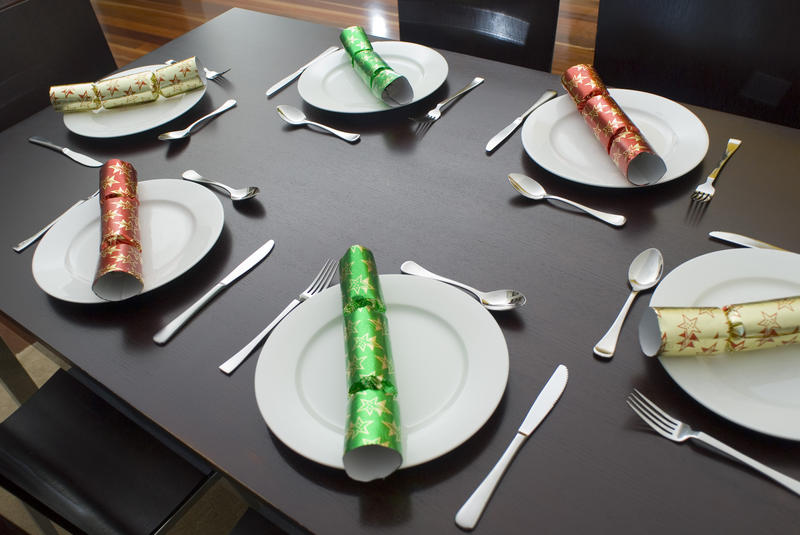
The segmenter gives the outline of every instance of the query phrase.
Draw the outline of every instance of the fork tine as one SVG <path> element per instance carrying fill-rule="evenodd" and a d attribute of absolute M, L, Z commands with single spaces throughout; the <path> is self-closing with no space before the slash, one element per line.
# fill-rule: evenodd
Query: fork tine
<path fill-rule="evenodd" d="M 320 279 L 319 283 L 315 289 L 310 293 L 317 293 L 323 290 L 328 287 L 336 271 L 337 263 L 329 259 L 329 263 L 326 267 L 324 276 Z"/>
<path fill-rule="evenodd" d="M 640 399 L 645 404 L 646 408 L 648 408 L 663 421 L 668 425 L 673 428 L 680 424 L 678 420 L 674 418 L 661 409 L 653 402 L 636 389 L 634 389 L 634 392 Z"/>
<path fill-rule="evenodd" d="M 652 420 L 649 414 L 648 414 L 638 405 L 639 401 L 631 395 L 629 395 L 626 402 L 629 406 L 648 426 L 661 435 L 667 438 L 671 438 L 671 433 L 660 425 Z"/>
<path fill-rule="evenodd" d="M 304 293 L 311 293 L 316 286 L 323 277 L 329 267 L 329 265 L 332 261 L 332 258 L 327 258 L 323 264 L 321 269 L 309 285 L 304 291 Z"/>

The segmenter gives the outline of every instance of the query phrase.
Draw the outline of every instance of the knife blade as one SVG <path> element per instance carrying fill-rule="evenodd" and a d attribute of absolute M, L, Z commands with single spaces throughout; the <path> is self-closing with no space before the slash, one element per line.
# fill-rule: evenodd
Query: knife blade
<path fill-rule="evenodd" d="M 319 60 L 339 49 L 340 47 L 332 46 L 306 64 L 301 67 L 296 71 L 271 86 L 266 92 L 266 96 L 269 97 L 299 76 L 309 67 Z"/>
<path fill-rule="evenodd" d="M 263 260 L 270 253 L 274 246 L 274 240 L 270 239 L 250 255 L 204 295 L 184 311 L 153 336 L 153 341 L 158 344 L 165 345 L 179 329 L 214 297 L 222 291 L 229 285 L 245 274 Z"/>
<path fill-rule="evenodd" d="M 559 399 L 566 386 L 568 378 L 568 370 L 562 363 L 556 369 L 535 400 L 514 438 L 498 461 L 486 477 L 455 515 L 455 524 L 464 529 L 473 529 L 477 523 L 493 492 L 516 454 L 525 441 L 533 432 L 549 413 Z"/>
<path fill-rule="evenodd" d="M 68 148 L 57 145 L 45 139 L 38 136 L 33 136 L 28 139 L 32 143 L 40 145 L 62 153 L 73 160 L 83 165 L 90 167 L 101 167 L 103 163 L 83 154 L 79 153 Z"/>
<path fill-rule="evenodd" d="M 777 250 L 782 251 L 787 251 L 787 250 L 771 244 L 743 235 L 722 231 L 709 231 L 709 236 L 716 239 L 727 242 L 746 247 Z"/>
<path fill-rule="evenodd" d="M 529 115 L 536 109 L 543 104 L 556 96 L 557 92 L 553 90 L 549 90 L 544 92 L 540 98 L 529 108 L 521 115 L 504 128 L 497 134 L 490 139 L 486 146 L 486 152 L 492 152 L 503 141 L 509 136 L 521 125 L 525 118 Z"/>

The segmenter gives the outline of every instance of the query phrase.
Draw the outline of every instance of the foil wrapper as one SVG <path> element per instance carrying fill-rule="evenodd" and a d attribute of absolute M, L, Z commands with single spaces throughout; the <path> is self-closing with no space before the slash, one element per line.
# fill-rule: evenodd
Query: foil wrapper
<path fill-rule="evenodd" d="M 786 298 L 728 305 L 721 307 L 696 307 L 690 308 L 668 307 L 653 307 L 661 336 L 661 346 L 658 354 L 664 356 L 678 356 L 713 355 L 725 352 L 740 352 L 779 347 L 800 342 L 800 296 Z"/>
<path fill-rule="evenodd" d="M 50 87 L 50 91 L 49 96 L 52 107 L 57 111 L 67 112 L 78 111 L 87 111 L 101 108 L 100 99 L 96 92 L 94 84 L 90 83 L 78 83 L 78 84 L 55 86 Z"/>
<path fill-rule="evenodd" d="M 155 101 L 159 97 L 155 78 L 152 72 L 142 72 L 119 77 L 105 79 L 95 83 L 95 88 L 103 107 L 107 109 Z"/>
<path fill-rule="evenodd" d="M 204 86 L 205 82 L 199 73 L 196 57 L 191 57 L 176 63 L 159 68 L 155 70 L 104 79 L 96 82 L 51 86 L 49 94 L 51 104 L 54 110 L 63 112 L 80 111 L 89 111 L 101 108 L 113 109 L 117 107 L 133 105 L 156 101 L 160 95 L 169 98 Z"/>
<path fill-rule="evenodd" d="M 386 477 L 396 470 L 402 463 L 399 405 L 388 327 L 376 264 L 372 252 L 358 244 L 350 247 L 339 263 L 344 325 L 347 379 L 347 409 L 343 463 L 348 476 L 359 481 L 368 481 Z"/>
<path fill-rule="evenodd" d="M 204 86 L 204 83 L 198 72 L 196 57 L 192 57 L 160 68 L 154 71 L 154 76 L 158 86 L 158 92 L 165 97 L 171 97 L 178 94 L 187 92 Z"/>
<path fill-rule="evenodd" d="M 362 80 L 369 88 L 374 96 L 390 106 L 398 106 L 410 103 L 413 99 L 413 90 L 407 79 L 392 69 L 374 50 L 363 28 L 359 26 L 351 26 L 341 31 L 340 39 L 355 71 Z"/>
<path fill-rule="evenodd" d="M 126 299 L 141 292 L 143 287 L 141 247 L 138 218 L 137 175 L 135 168 L 129 163 L 115 158 L 106 162 L 100 169 L 100 190 L 99 199 L 101 210 L 100 222 L 101 226 L 100 256 L 92 288 L 93 292 L 104 300 L 114 301 Z"/>
<path fill-rule="evenodd" d="M 666 164 L 647 141 L 641 132 L 624 112 L 609 93 L 601 78 L 591 65 L 581 64 L 569 68 L 561 76 L 562 83 L 576 105 L 584 120 L 619 170 L 631 183 L 638 185 L 647 185 L 655 183 L 662 178 L 666 171 Z"/>

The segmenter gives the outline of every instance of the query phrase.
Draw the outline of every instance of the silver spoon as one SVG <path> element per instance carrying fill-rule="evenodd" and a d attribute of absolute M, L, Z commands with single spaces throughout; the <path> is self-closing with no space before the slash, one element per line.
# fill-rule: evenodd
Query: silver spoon
<path fill-rule="evenodd" d="M 440 276 L 429 271 L 413 261 L 405 261 L 401 266 L 401 272 L 412 275 L 424 277 L 436 280 L 456 286 L 474 295 L 486 309 L 496 311 L 501 311 L 513 309 L 523 306 L 526 302 L 526 297 L 521 293 L 515 290 L 497 290 L 488 292 L 484 292 L 457 281 Z"/>
<path fill-rule="evenodd" d="M 289 124 L 296 125 L 313 125 L 323 129 L 335 135 L 348 142 L 354 142 L 360 139 L 360 134 L 341 131 L 323 124 L 308 120 L 302 111 L 290 105 L 280 105 L 276 108 L 280 117 Z"/>
<path fill-rule="evenodd" d="M 626 222 L 626 218 L 621 215 L 603 212 L 564 198 L 547 194 L 544 188 L 536 181 L 528 176 L 516 173 L 510 173 L 508 178 L 512 186 L 520 193 L 524 196 L 535 200 L 550 199 L 557 200 L 575 207 L 609 224 L 616 226 L 623 226 Z"/>
<path fill-rule="evenodd" d="M 215 186 L 226 191 L 232 200 L 235 201 L 245 200 L 253 197 L 260 192 L 258 187 L 251 186 L 246 188 L 232 188 L 220 182 L 205 178 L 195 171 L 193 170 L 187 170 L 181 175 L 184 179 L 193 182 Z"/>
<path fill-rule="evenodd" d="M 631 305 L 639 292 L 653 287 L 660 281 L 663 271 L 663 255 L 657 248 L 650 248 L 641 252 L 635 257 L 630 265 L 628 275 L 629 283 L 632 289 L 624 305 L 608 331 L 593 348 L 594 355 L 605 358 L 611 358 L 614 354 L 620 331 Z"/>
<path fill-rule="evenodd" d="M 186 129 L 163 133 L 158 136 L 158 140 L 167 141 L 182 139 L 188 137 L 192 134 L 193 129 L 206 122 L 210 119 L 222 113 L 235 106 L 238 103 L 233 99 L 229 99 L 221 106 L 215 110 L 199 119 L 191 124 Z"/>

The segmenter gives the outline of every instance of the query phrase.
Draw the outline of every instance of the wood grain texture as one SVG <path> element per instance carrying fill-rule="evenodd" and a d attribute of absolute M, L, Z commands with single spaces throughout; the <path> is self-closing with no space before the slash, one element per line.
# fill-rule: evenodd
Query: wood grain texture
<path fill-rule="evenodd" d="M 181 2 L 177 0 L 91 0 L 118 65 L 123 66 L 233 7 L 237 7 L 339 27 L 357 24 L 364 26 L 370 34 L 391 39 L 399 38 L 396 0 L 305 0 L 298 2 L 275 0 L 202 0 L 191 2 Z M 560 73 L 572 64 L 592 62 L 599 0 L 561 0 L 558 25 L 551 72 Z"/>

